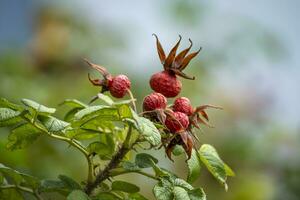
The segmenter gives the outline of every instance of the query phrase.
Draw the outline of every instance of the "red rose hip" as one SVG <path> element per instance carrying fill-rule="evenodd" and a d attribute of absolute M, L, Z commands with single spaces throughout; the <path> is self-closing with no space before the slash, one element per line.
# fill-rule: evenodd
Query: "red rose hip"
<path fill-rule="evenodd" d="M 169 98 L 177 96 L 180 93 L 182 85 L 180 81 L 179 81 L 174 73 L 166 71 L 162 71 L 162 72 L 155 73 L 151 78 L 150 81 L 150 85 L 152 89 L 156 92 L 163 94 L 165 97 Z"/>
<path fill-rule="evenodd" d="M 165 96 L 159 93 L 154 92 L 154 93 L 148 95 L 144 98 L 143 105 L 143 110 L 146 111 L 151 111 L 159 109 L 165 109 L 167 105 L 167 100 Z"/>
<path fill-rule="evenodd" d="M 183 131 L 187 129 L 189 125 L 189 119 L 187 115 L 181 112 L 173 112 L 173 113 L 167 116 L 165 123 L 166 127 L 173 133 L 177 133 L 181 131 Z"/>
<path fill-rule="evenodd" d="M 193 114 L 193 109 L 191 103 L 189 99 L 185 97 L 178 97 L 180 98 L 176 98 L 176 100 L 174 102 L 173 106 L 173 110 L 177 112 L 181 112 L 184 113 L 189 116 Z"/>
<path fill-rule="evenodd" d="M 126 94 L 130 88 L 131 87 L 131 83 L 128 77 L 124 75 L 118 75 L 114 77 L 113 78 L 111 82 L 110 81 L 108 87 L 110 92 L 113 97 L 119 98 L 123 98 Z"/>

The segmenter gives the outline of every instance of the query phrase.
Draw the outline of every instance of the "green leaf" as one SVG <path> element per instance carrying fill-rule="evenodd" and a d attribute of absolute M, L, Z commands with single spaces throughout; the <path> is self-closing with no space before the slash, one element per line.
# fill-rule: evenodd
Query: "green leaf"
<path fill-rule="evenodd" d="M 22 196 L 21 192 L 16 189 L 7 189 L 3 190 L 0 190 L 0 200 L 24 200 L 23 195 Z"/>
<path fill-rule="evenodd" d="M 90 200 L 89 196 L 87 194 L 80 190 L 74 190 L 67 196 L 67 200 Z"/>
<path fill-rule="evenodd" d="M 0 177 L 8 179 L 12 181 L 17 185 L 23 184 L 21 185 L 27 186 L 31 188 L 36 189 L 40 186 L 40 182 L 37 178 L 27 174 L 21 173 L 17 171 L 2 164 L 0 164 L 0 173 Z M 3 176 L 1 176 L 2 173 Z"/>
<path fill-rule="evenodd" d="M 110 146 L 107 145 L 107 144 L 100 142 L 92 142 L 94 143 L 90 143 L 87 148 L 89 153 L 95 153 L 99 155 L 100 156 L 107 156 L 112 155 L 113 151 L 111 150 Z"/>
<path fill-rule="evenodd" d="M 124 161 L 122 164 L 122 166 L 125 170 L 130 171 L 136 171 L 141 169 L 135 164 L 137 163 L 132 163 L 128 161 Z"/>
<path fill-rule="evenodd" d="M 98 200 L 121 200 L 121 198 L 120 198 L 114 194 L 112 193 L 106 192 L 102 192 L 104 193 L 99 193 L 96 197 L 95 199 Z"/>
<path fill-rule="evenodd" d="M 200 159 L 198 153 L 198 152 L 193 149 L 192 152 L 191 158 L 187 161 L 188 169 L 188 175 L 187 180 L 189 183 L 193 183 L 200 175 L 201 166 L 200 163 Z"/>
<path fill-rule="evenodd" d="M 16 184 L 19 185 L 23 180 L 22 174 L 21 176 L 16 170 L 15 170 L 3 165 L 3 164 L 0 163 L 0 173 L 3 174 L 4 177 L 9 178 Z"/>
<path fill-rule="evenodd" d="M 138 193 L 131 193 L 133 194 L 129 194 L 128 199 L 129 200 L 147 200 L 147 198 L 146 198 L 142 195 Z"/>
<path fill-rule="evenodd" d="M 65 185 L 68 189 L 73 190 L 77 190 L 78 188 L 78 190 L 82 189 L 79 183 L 76 182 L 76 181 L 69 177 L 65 175 L 59 175 L 58 177 Z"/>
<path fill-rule="evenodd" d="M 185 153 L 185 151 L 181 145 L 176 145 L 173 150 L 172 152 L 174 156 L 178 156 L 184 153 Z"/>
<path fill-rule="evenodd" d="M 87 105 L 86 104 L 79 101 L 75 99 L 66 99 L 65 101 L 60 104 L 61 105 L 66 105 L 70 107 L 79 109 L 81 108 L 85 108 L 89 106 Z"/>
<path fill-rule="evenodd" d="M 56 109 L 54 108 L 50 108 L 40 104 L 34 101 L 27 99 L 22 99 L 21 102 L 26 106 L 27 106 L 32 109 L 39 114 L 42 114 L 47 115 L 55 113 Z"/>
<path fill-rule="evenodd" d="M 148 168 L 153 166 L 153 163 L 158 163 L 158 160 L 149 154 L 145 153 L 140 153 L 136 155 L 135 160 L 136 165 L 141 168 Z"/>
<path fill-rule="evenodd" d="M 72 109 L 65 114 L 64 119 L 64 120 L 68 122 L 72 121 L 76 113 L 80 111 L 82 109 L 76 108 L 74 108 Z"/>
<path fill-rule="evenodd" d="M 203 144 L 200 148 L 199 152 L 201 161 L 202 161 L 207 168 L 211 173 L 219 182 L 225 186 L 225 189 L 227 189 L 227 185 L 226 182 L 227 176 L 224 163 L 220 158 L 217 152 L 213 146 L 207 144 Z"/>
<path fill-rule="evenodd" d="M 134 193 L 139 192 L 140 188 L 135 185 L 134 184 L 123 181 L 114 181 L 112 184 L 112 189 L 118 191 L 122 191 L 128 193 Z"/>
<path fill-rule="evenodd" d="M 174 198 L 174 200 L 190 200 L 188 193 L 184 188 L 179 187 L 175 186 L 173 190 Z"/>
<path fill-rule="evenodd" d="M 19 111 L 23 110 L 22 106 L 9 102 L 8 100 L 4 98 L 0 98 L 0 107 L 3 108 L 8 108 Z"/>
<path fill-rule="evenodd" d="M 16 111 L 9 108 L 0 108 L 0 127 L 5 126 L 10 126 L 18 123 L 22 121 L 22 119 L 23 118 L 19 117 L 20 113 L 19 111 Z"/>
<path fill-rule="evenodd" d="M 67 195 L 69 193 L 69 189 L 67 189 L 65 183 L 61 181 L 55 180 L 42 180 L 41 183 L 41 185 L 39 189 L 40 192 L 59 192 L 60 194 Z"/>
<path fill-rule="evenodd" d="M 33 143 L 36 139 L 40 136 L 41 132 L 31 124 L 22 124 L 12 130 L 8 137 L 8 139 L 7 148 L 11 150 L 21 149 L 26 147 Z"/>
<path fill-rule="evenodd" d="M 190 200 L 206 200 L 206 196 L 203 190 L 204 189 L 198 188 L 190 191 L 188 191 L 188 193 Z"/>
<path fill-rule="evenodd" d="M 143 117 L 140 117 L 136 115 L 138 114 L 134 114 L 133 116 L 137 123 L 137 129 L 139 132 L 151 145 L 156 146 L 160 144 L 161 140 L 161 136 L 159 131 L 155 126 L 150 120 Z"/>
<path fill-rule="evenodd" d="M 171 182 L 165 181 L 167 180 L 162 179 L 155 185 L 153 189 L 153 193 L 156 199 L 159 200 L 173 200 L 174 195 L 173 194 L 173 186 L 169 183 Z"/>
<path fill-rule="evenodd" d="M 127 118 L 132 118 L 133 114 L 132 116 L 132 111 L 133 112 L 129 105 L 125 104 L 122 104 L 117 106 L 118 107 L 118 111 L 120 116 L 122 119 Z"/>
<path fill-rule="evenodd" d="M 98 93 L 97 95 L 99 99 L 103 101 L 108 105 L 110 106 L 114 104 L 114 101 L 108 96 L 101 93 Z"/>
<path fill-rule="evenodd" d="M 70 125 L 70 124 L 64 121 L 63 121 L 51 116 L 39 116 L 38 118 L 45 127 L 50 133 L 56 133 L 61 132 Z"/>
<path fill-rule="evenodd" d="M 176 178 L 173 182 L 173 184 L 174 186 L 178 186 L 183 188 L 187 190 L 192 190 L 193 188 L 193 186 L 192 186 L 184 180 L 179 178 Z"/>
<path fill-rule="evenodd" d="M 81 110 L 75 114 L 74 118 L 74 122 L 72 122 L 73 127 L 76 126 L 81 126 L 88 123 L 102 123 L 102 121 L 120 121 L 119 113 L 118 112 L 117 108 L 113 108 L 106 106 L 92 106 Z"/>
<path fill-rule="evenodd" d="M 41 183 L 39 179 L 30 175 L 22 173 L 19 173 L 22 177 L 25 182 L 24 184 L 29 187 L 35 189 L 37 189 L 40 185 Z"/>
<path fill-rule="evenodd" d="M 228 176 L 233 176 L 231 177 L 235 176 L 235 172 L 226 164 L 224 162 L 226 174 Z"/>

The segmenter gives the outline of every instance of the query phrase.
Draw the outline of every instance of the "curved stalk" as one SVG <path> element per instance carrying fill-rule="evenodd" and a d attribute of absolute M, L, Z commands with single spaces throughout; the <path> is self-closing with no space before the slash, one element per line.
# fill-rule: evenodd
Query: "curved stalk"
<path fill-rule="evenodd" d="M 34 121 L 32 121 L 24 117 L 25 121 L 26 120 L 42 132 L 46 134 L 50 137 L 67 142 L 70 145 L 74 147 L 80 151 L 85 157 L 87 161 L 88 165 L 88 175 L 87 182 L 89 183 L 93 181 L 93 177 L 94 171 L 92 159 L 89 157 L 89 153 L 84 146 L 80 144 L 77 140 L 69 138 L 64 136 L 51 133 L 46 129 Z"/>

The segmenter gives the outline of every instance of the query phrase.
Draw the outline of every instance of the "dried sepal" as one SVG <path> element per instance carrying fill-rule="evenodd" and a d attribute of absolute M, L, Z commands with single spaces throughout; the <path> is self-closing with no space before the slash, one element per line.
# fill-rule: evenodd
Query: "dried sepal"
<path fill-rule="evenodd" d="M 202 48 L 201 46 L 199 50 L 188 55 L 184 58 L 179 68 L 179 70 L 184 70 L 192 59 L 196 56 L 198 55 L 198 54 L 202 49 Z"/>
<path fill-rule="evenodd" d="M 179 34 L 179 39 L 178 41 L 173 48 L 172 48 L 167 57 L 166 56 L 159 40 L 156 34 L 152 34 L 155 36 L 157 49 L 160 60 L 163 65 L 165 71 L 169 71 L 173 73 L 186 79 L 194 80 L 196 78 L 185 74 L 182 72 L 187 66 L 192 59 L 200 52 L 202 48 L 201 48 L 197 51 L 187 55 L 193 45 L 193 43 L 191 39 L 189 39 L 190 45 L 189 47 L 183 50 L 176 56 L 176 53 L 182 38 Z"/>
<path fill-rule="evenodd" d="M 180 66 L 184 58 L 191 48 L 193 44 L 192 40 L 190 39 L 189 38 L 190 46 L 179 53 L 175 58 L 173 65 L 174 68 L 178 69 Z"/>
<path fill-rule="evenodd" d="M 164 65 L 166 58 L 165 53 L 159 40 L 156 34 L 152 34 L 154 37 L 155 35 L 156 41 L 157 50 L 161 63 L 162 64 Z"/>
<path fill-rule="evenodd" d="M 169 53 L 167 58 L 166 59 L 164 66 L 164 68 L 168 69 L 171 68 L 172 65 L 176 55 L 177 50 L 182 38 L 180 34 L 179 36 L 179 40 L 178 41 L 175 45 L 171 50 Z"/>
<path fill-rule="evenodd" d="M 110 76 L 110 72 L 109 74 L 108 71 L 107 72 L 106 68 L 103 67 L 95 64 L 93 63 L 92 63 L 86 59 L 83 60 L 90 66 L 95 69 L 102 74 L 104 78 L 108 78 L 106 77 Z"/>

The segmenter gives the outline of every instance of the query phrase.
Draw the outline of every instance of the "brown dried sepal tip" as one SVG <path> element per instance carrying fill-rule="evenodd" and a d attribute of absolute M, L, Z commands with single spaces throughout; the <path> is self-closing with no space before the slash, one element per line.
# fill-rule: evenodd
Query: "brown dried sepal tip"
<path fill-rule="evenodd" d="M 167 57 L 158 38 L 156 34 L 152 35 L 155 36 L 156 40 L 157 50 L 160 60 L 163 66 L 165 71 L 170 71 L 181 77 L 188 79 L 194 80 L 196 78 L 194 77 L 189 76 L 182 72 L 187 66 L 192 59 L 201 51 L 202 47 L 197 51 L 189 54 L 188 53 L 191 48 L 193 44 L 192 40 L 190 39 L 189 38 L 190 46 L 182 51 L 178 54 L 176 56 L 176 52 L 181 41 L 182 38 L 179 34 L 179 40 L 171 50 Z"/>
<path fill-rule="evenodd" d="M 86 59 L 83 60 L 90 66 L 99 72 L 103 77 L 103 79 L 102 80 L 98 79 L 91 79 L 89 72 L 88 74 L 88 78 L 91 83 L 95 86 L 101 86 L 102 88 L 100 92 L 103 93 L 107 91 L 109 91 L 109 82 L 113 81 L 112 80 L 112 76 L 107 70 L 107 69 L 101 66 L 97 65 L 93 63 L 92 63 Z"/>
<path fill-rule="evenodd" d="M 192 150 L 194 147 L 194 141 L 192 137 L 190 132 L 188 131 L 181 131 L 183 132 L 176 133 L 175 138 L 174 136 L 166 147 L 165 150 L 167 155 L 170 160 L 174 162 L 174 161 L 172 158 L 172 153 L 176 145 L 181 145 L 184 149 L 187 155 L 187 160 L 189 160 L 191 158 Z"/>
<path fill-rule="evenodd" d="M 213 128 L 214 127 L 209 124 L 209 118 L 207 113 L 206 110 L 207 109 L 209 108 L 220 109 L 222 110 L 223 108 L 222 107 L 206 104 L 208 105 L 203 105 L 196 108 L 193 113 L 190 117 L 190 124 L 189 128 L 190 130 L 192 129 L 192 125 L 197 128 L 199 129 L 200 128 L 199 123 L 203 124 L 211 128 Z"/>

